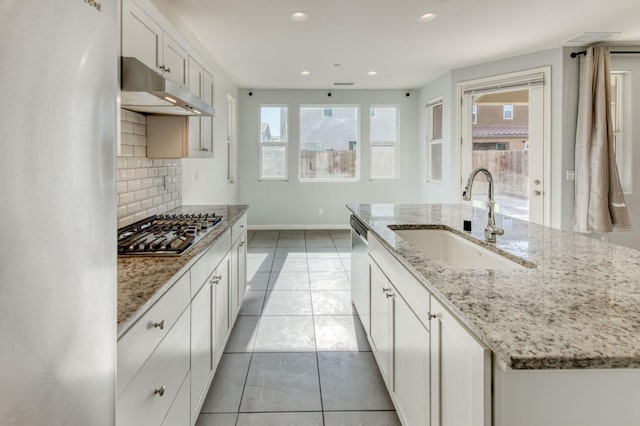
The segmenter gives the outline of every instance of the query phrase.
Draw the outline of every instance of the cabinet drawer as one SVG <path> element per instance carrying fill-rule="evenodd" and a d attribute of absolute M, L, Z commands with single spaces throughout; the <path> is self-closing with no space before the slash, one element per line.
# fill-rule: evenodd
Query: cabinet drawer
<path fill-rule="evenodd" d="M 184 380 L 182 385 L 169 411 L 162 424 L 162 426 L 173 426 L 182 425 L 186 426 L 191 424 L 190 420 L 190 372 Z"/>
<path fill-rule="evenodd" d="M 231 233 L 228 229 L 204 254 L 191 268 L 191 298 L 195 297 L 199 290 L 226 254 L 231 249 Z"/>
<path fill-rule="evenodd" d="M 368 248 L 369 254 L 384 272 L 387 277 L 396 288 L 398 292 L 425 327 L 429 330 L 430 294 L 404 266 L 370 233 L 368 240 Z"/>
<path fill-rule="evenodd" d="M 190 277 L 188 271 L 174 284 L 172 288 L 157 301 L 132 327 L 117 343 L 117 396 L 122 393 L 140 368 L 171 328 L 190 301 Z"/>
<path fill-rule="evenodd" d="M 176 323 L 146 362 L 117 401 L 116 420 L 118 426 L 157 425 L 161 424 L 168 412 L 190 368 L 190 354 L 189 350 L 190 338 L 190 309 L 187 308 Z"/>
<path fill-rule="evenodd" d="M 232 227 L 232 241 L 235 242 L 242 234 L 247 228 L 247 215 L 246 213 L 242 215 L 242 216 Z"/>

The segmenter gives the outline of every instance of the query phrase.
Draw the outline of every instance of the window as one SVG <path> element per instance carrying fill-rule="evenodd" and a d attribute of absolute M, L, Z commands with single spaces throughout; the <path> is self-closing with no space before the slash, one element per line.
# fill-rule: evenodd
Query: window
<path fill-rule="evenodd" d="M 285 106 L 260 106 L 260 180 L 287 180 L 287 168 L 288 116 L 288 108 Z"/>
<path fill-rule="evenodd" d="M 235 100 L 231 95 L 227 94 L 227 180 L 230 184 L 235 182 L 235 160 L 236 156 L 235 149 L 235 137 L 236 117 Z"/>
<path fill-rule="evenodd" d="M 299 163 L 299 177 L 301 181 L 316 181 L 320 180 L 339 181 L 353 181 L 358 179 L 359 150 L 358 146 L 359 128 L 359 108 L 355 106 L 332 106 L 328 107 L 308 106 L 300 106 L 300 140 Z"/>
<path fill-rule="evenodd" d="M 472 106 L 472 124 L 477 124 L 477 118 L 478 111 L 477 104 L 474 103 Z"/>
<path fill-rule="evenodd" d="M 632 158 L 628 134 L 628 124 L 630 117 L 625 91 L 628 93 L 629 89 L 625 85 L 627 82 L 629 72 L 611 72 L 611 94 L 610 98 L 611 106 L 610 110 L 612 123 L 614 151 L 621 185 L 624 193 L 632 193 L 632 173 L 631 158 Z"/>
<path fill-rule="evenodd" d="M 394 106 L 378 106 L 370 108 L 370 132 L 371 154 L 371 180 L 381 180 L 398 179 L 397 172 L 398 120 L 398 108 Z"/>
<path fill-rule="evenodd" d="M 442 99 L 438 99 L 427 103 L 427 119 L 428 127 L 427 131 L 428 151 L 429 159 L 428 164 L 430 164 L 429 171 L 429 181 L 442 182 L 442 144 L 443 122 L 443 108 Z"/>
<path fill-rule="evenodd" d="M 514 112 L 513 105 L 505 105 L 507 104 L 503 105 L 503 119 L 506 120 L 513 120 Z"/>

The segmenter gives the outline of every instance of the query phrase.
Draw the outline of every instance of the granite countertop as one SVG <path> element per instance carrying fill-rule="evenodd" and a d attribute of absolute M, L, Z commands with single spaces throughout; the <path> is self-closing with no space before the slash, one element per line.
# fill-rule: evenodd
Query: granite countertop
<path fill-rule="evenodd" d="M 165 293 L 169 290 L 178 279 L 196 262 L 209 246 L 213 243 L 238 220 L 248 209 L 248 205 L 208 205 L 204 206 L 181 206 L 166 213 L 178 214 L 201 213 L 213 213 L 223 217 L 223 221 L 193 247 L 181 256 L 135 257 L 118 258 L 118 271 L 117 318 L 118 322 L 117 331 L 119 338 Z"/>
<path fill-rule="evenodd" d="M 495 244 L 483 242 L 487 211 L 460 204 L 351 204 L 347 206 L 416 278 L 443 303 L 483 342 L 491 349 L 502 367 L 520 369 L 640 368 L 640 251 L 602 242 L 579 234 L 561 231 L 500 215 L 496 219 L 497 225 L 505 228 L 505 235 L 498 236 Z M 536 266 L 519 270 L 457 270 L 444 268 L 430 260 L 393 232 L 387 225 L 421 225 L 426 224 L 448 229 L 485 247 Z M 464 219 L 473 219 L 473 232 L 462 231 Z"/>

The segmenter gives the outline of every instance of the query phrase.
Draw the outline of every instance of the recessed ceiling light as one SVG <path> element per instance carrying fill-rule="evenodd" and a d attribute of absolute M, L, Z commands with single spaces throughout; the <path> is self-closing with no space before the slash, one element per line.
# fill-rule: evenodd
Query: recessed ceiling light
<path fill-rule="evenodd" d="M 422 13 L 417 19 L 418 22 L 420 23 L 424 23 L 428 22 L 432 20 L 436 17 L 436 14 L 434 13 Z"/>
<path fill-rule="evenodd" d="M 304 21 L 308 20 L 308 14 L 304 12 L 300 11 L 295 11 L 297 12 L 293 12 L 290 16 L 293 21 L 301 22 Z"/>
<path fill-rule="evenodd" d="M 301 72 L 301 75 L 306 76 L 310 75 L 310 71 L 305 70 Z"/>
<path fill-rule="evenodd" d="M 377 72 L 373 70 L 371 71 L 369 71 L 368 74 L 369 76 L 373 76 L 377 75 Z"/>

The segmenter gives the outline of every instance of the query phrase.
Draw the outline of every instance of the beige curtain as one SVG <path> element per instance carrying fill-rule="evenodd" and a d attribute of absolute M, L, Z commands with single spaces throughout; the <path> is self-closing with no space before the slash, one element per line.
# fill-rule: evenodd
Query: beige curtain
<path fill-rule="evenodd" d="M 580 59 L 580 81 L 575 160 L 576 177 L 575 188 L 575 206 L 574 229 L 579 232 L 611 232 L 615 230 L 631 230 L 631 224 L 615 161 L 612 126 L 610 111 L 610 53 L 608 47 L 590 47 Z"/>

